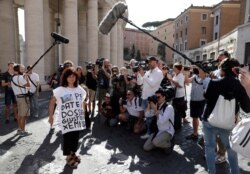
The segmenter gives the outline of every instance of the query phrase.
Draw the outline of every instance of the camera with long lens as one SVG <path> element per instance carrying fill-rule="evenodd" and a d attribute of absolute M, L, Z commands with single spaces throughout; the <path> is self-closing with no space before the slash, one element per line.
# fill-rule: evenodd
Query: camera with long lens
<path fill-rule="evenodd" d="M 127 104 L 127 100 L 122 98 L 120 98 L 119 103 L 121 105 L 126 105 Z"/>
<path fill-rule="evenodd" d="M 195 62 L 195 65 L 199 67 L 205 71 L 205 72 L 209 73 L 218 69 L 219 62 L 218 60 L 210 59 L 206 61 L 203 61 Z"/>
<path fill-rule="evenodd" d="M 57 67 L 57 71 L 60 73 L 62 73 L 64 69 L 64 68 L 63 64 L 61 64 Z"/>
<path fill-rule="evenodd" d="M 99 69 L 103 66 L 104 58 L 99 58 L 97 59 L 95 64 L 97 65 Z"/>
<path fill-rule="evenodd" d="M 153 96 L 148 97 L 148 101 L 151 102 L 153 102 L 155 105 L 157 102 L 157 96 L 155 95 L 151 95 Z"/>
<path fill-rule="evenodd" d="M 140 69 L 147 70 L 148 68 L 146 61 L 138 61 L 135 65 L 133 69 L 132 69 L 134 73 L 140 71 Z"/>
<path fill-rule="evenodd" d="M 95 66 L 93 63 L 89 62 L 84 62 L 87 64 L 86 67 L 87 70 L 93 70 Z"/>

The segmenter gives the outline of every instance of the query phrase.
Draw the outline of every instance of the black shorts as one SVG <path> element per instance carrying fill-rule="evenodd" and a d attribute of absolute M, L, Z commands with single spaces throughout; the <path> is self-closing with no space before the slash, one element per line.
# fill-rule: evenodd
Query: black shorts
<path fill-rule="evenodd" d="M 17 103 L 16 98 L 12 89 L 9 89 L 5 91 L 5 105 L 9 106 L 10 105 L 12 104 L 10 103 L 15 104 Z"/>
<path fill-rule="evenodd" d="M 205 104 L 205 100 L 201 101 L 190 101 L 190 116 L 193 118 L 201 118 L 201 117 L 203 113 Z"/>

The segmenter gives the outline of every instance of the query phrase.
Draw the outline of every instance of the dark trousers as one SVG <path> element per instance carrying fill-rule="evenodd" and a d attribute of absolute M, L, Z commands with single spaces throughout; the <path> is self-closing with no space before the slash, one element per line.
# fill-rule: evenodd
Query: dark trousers
<path fill-rule="evenodd" d="M 63 134 L 63 155 L 70 155 L 72 151 L 73 152 L 76 152 L 78 147 L 79 136 L 80 132 L 78 131 L 72 131 L 74 132 L 70 132 Z"/>

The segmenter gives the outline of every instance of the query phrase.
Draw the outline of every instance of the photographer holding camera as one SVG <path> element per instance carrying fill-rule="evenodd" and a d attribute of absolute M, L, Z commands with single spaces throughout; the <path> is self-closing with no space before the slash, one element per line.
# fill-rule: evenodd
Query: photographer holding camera
<path fill-rule="evenodd" d="M 157 120 L 155 115 L 154 106 L 155 105 L 157 104 L 157 96 L 155 95 L 148 97 L 148 104 L 144 114 L 145 114 L 147 129 L 147 130 L 146 134 L 141 136 L 140 138 L 142 139 L 146 139 L 153 133 L 157 131 L 157 127 L 156 120 Z"/>
<path fill-rule="evenodd" d="M 104 58 L 99 58 L 101 59 L 97 59 L 96 64 L 98 67 L 97 77 L 97 81 L 98 95 L 97 94 L 98 102 L 98 112 L 100 111 L 101 107 L 101 105 L 106 94 L 107 93 L 109 93 L 109 86 L 111 75 L 110 65 L 110 61 L 109 60 Z"/>
<path fill-rule="evenodd" d="M 168 95 L 168 91 L 165 90 L 160 88 L 155 93 L 157 99 L 157 103 L 151 102 L 152 106 L 152 108 L 157 118 L 157 126 L 158 130 L 155 134 L 151 134 L 145 143 L 143 147 L 144 151 L 149 151 L 157 147 L 164 149 L 166 153 L 167 152 L 172 151 L 173 144 L 172 140 L 175 132 L 174 127 L 174 110 L 172 106 L 172 105 L 167 104 L 166 99 L 167 101 Z"/>
<path fill-rule="evenodd" d="M 120 120 L 127 123 L 127 127 L 126 128 L 127 130 L 131 130 L 135 133 L 140 133 L 143 129 L 143 113 L 144 111 L 140 103 L 140 98 L 135 97 L 135 94 L 133 89 L 128 89 L 127 92 L 127 100 L 122 100 L 122 99 L 119 101 L 121 114 L 120 112 L 119 116 L 119 120 Z"/>
<path fill-rule="evenodd" d="M 30 135 L 32 133 L 28 133 L 25 129 L 25 126 L 27 118 L 30 114 L 30 105 L 28 91 L 29 93 L 30 83 L 28 79 L 28 74 L 24 74 L 25 67 L 23 65 L 19 64 L 18 64 L 14 66 L 14 75 L 11 82 L 11 86 L 13 90 L 16 97 L 17 102 L 18 116 L 18 126 L 17 135 L 24 136 Z"/>

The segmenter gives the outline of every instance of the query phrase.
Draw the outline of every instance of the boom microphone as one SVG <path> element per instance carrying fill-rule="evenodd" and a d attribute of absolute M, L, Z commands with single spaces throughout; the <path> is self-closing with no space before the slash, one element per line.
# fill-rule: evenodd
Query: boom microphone
<path fill-rule="evenodd" d="M 59 41 L 66 44 L 69 43 L 69 39 L 68 39 L 63 36 L 58 34 L 59 33 L 53 32 L 52 31 L 51 36 L 57 41 Z"/>
<path fill-rule="evenodd" d="M 116 23 L 118 19 L 122 17 L 123 13 L 126 11 L 127 7 L 127 5 L 123 2 L 119 2 L 117 3 L 116 3 L 103 19 L 100 23 L 99 27 L 99 31 L 103 34 L 107 34 L 106 35 L 110 32 L 112 28 Z"/>

